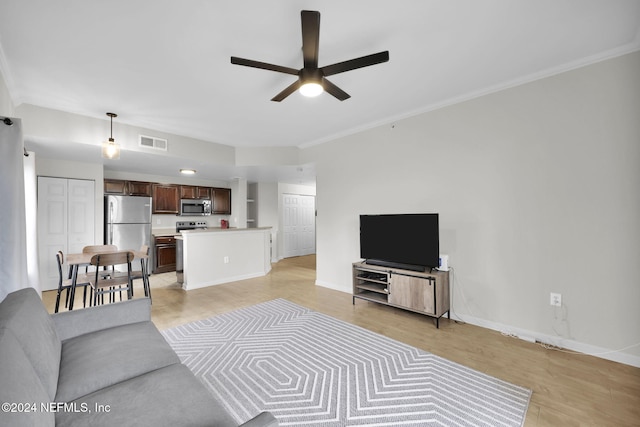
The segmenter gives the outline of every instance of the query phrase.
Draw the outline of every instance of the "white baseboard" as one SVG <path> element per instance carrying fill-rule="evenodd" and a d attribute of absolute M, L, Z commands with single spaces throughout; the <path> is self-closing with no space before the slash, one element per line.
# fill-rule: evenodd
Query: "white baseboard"
<path fill-rule="evenodd" d="M 467 315 L 452 315 L 452 319 L 456 318 L 467 323 L 516 336 L 526 341 L 548 344 L 565 349 L 592 356 L 636 367 L 640 367 L 640 357 L 619 351 L 605 348 L 588 344 L 558 336 L 554 336 L 498 323 Z"/>
<path fill-rule="evenodd" d="M 186 291 L 212 286 L 224 284 L 232 282 L 250 279 L 264 276 L 270 272 L 272 268 L 270 268 L 265 272 L 258 272 L 228 277 L 222 279 L 210 281 L 187 285 L 188 282 L 183 283 L 182 289 Z"/>
<path fill-rule="evenodd" d="M 455 315 L 452 313 L 451 318 L 481 327 L 517 336 L 517 337 L 526 341 L 543 343 L 584 354 L 636 367 L 640 367 L 640 357 L 619 351 L 596 346 L 572 340 L 557 336 L 548 335 L 487 320 L 467 315 Z M 345 291 L 344 288 L 332 283 L 316 280 L 315 285 L 351 294 L 351 290 Z"/>
<path fill-rule="evenodd" d="M 351 289 L 347 290 L 344 289 L 344 287 L 341 287 L 332 283 L 316 280 L 315 283 L 316 286 L 320 286 L 334 290 L 339 291 L 346 293 L 351 294 Z"/>

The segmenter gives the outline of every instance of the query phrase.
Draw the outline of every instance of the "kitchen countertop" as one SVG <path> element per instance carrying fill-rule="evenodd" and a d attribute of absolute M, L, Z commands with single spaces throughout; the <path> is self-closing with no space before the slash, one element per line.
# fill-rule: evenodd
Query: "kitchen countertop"
<path fill-rule="evenodd" d="M 184 230 L 181 232 L 176 232 L 175 228 L 152 229 L 152 235 L 157 237 L 170 236 L 180 236 L 182 232 L 193 233 L 225 232 L 244 231 L 265 230 L 273 228 L 271 227 L 240 228 L 231 227 L 231 228 L 224 229 L 220 227 L 209 227 L 205 229 L 200 229 Z"/>
<path fill-rule="evenodd" d="M 181 234 L 174 229 L 176 228 L 162 228 L 160 229 L 152 229 L 152 235 L 154 236 L 158 236 L 162 237 L 167 236 L 176 236 Z"/>
<path fill-rule="evenodd" d="M 190 233 L 188 234 L 197 233 L 201 233 L 224 232 L 238 232 L 255 231 L 268 230 L 273 227 L 266 227 L 244 228 L 238 228 L 232 227 L 224 229 L 220 227 L 209 227 L 204 229 L 183 230 L 183 233 Z"/>

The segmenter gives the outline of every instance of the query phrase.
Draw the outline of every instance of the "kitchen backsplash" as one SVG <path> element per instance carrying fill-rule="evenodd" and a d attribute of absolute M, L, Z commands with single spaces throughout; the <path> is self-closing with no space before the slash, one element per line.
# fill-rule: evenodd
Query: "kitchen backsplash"
<path fill-rule="evenodd" d="M 182 216 L 161 214 L 163 215 L 152 215 L 152 229 L 160 229 L 175 228 L 176 221 L 206 221 L 208 227 L 220 227 L 220 220 L 223 219 L 229 220 L 229 215 L 192 216 Z"/>

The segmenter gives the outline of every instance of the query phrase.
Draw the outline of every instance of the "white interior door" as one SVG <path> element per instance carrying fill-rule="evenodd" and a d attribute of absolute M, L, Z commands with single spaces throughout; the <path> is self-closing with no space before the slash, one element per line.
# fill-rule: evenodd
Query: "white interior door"
<path fill-rule="evenodd" d="M 59 251 L 68 252 L 67 239 L 68 212 L 67 195 L 67 179 L 44 177 L 38 177 L 38 206 L 37 210 L 38 238 L 41 290 L 57 289 L 58 275 L 55 254 Z"/>
<path fill-rule="evenodd" d="M 70 253 L 77 253 L 82 252 L 83 247 L 89 245 L 94 244 L 95 230 L 95 212 L 94 181 L 69 179 L 68 182 L 68 242 L 67 251 Z"/>
<path fill-rule="evenodd" d="M 300 219 L 301 223 L 299 229 L 299 255 L 307 255 L 315 253 L 315 196 L 304 196 L 300 195 Z"/>
<path fill-rule="evenodd" d="M 58 250 L 65 254 L 81 252 L 84 246 L 94 244 L 95 228 L 95 212 L 94 181 L 46 177 L 38 177 L 38 205 L 37 212 L 39 264 L 41 290 L 57 289 L 58 281 L 58 272 L 55 256 Z"/>
<path fill-rule="evenodd" d="M 299 202 L 297 195 L 285 194 L 283 197 L 283 258 L 297 256 L 299 248 L 298 245 L 298 234 L 300 219 L 300 211 Z"/>
<path fill-rule="evenodd" d="M 307 255 L 315 253 L 315 197 L 302 195 L 290 194 L 285 194 L 283 197 L 283 209 L 282 213 L 283 233 L 283 258 L 296 256 Z"/>

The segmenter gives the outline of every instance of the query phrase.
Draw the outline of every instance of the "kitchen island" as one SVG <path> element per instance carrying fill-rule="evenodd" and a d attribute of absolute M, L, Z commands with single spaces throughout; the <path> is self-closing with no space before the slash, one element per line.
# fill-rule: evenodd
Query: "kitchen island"
<path fill-rule="evenodd" d="M 183 230 L 178 238 L 182 240 L 182 289 L 189 290 L 267 275 L 271 269 L 271 227 L 261 227 L 259 228 L 213 228 L 189 230 Z"/>

